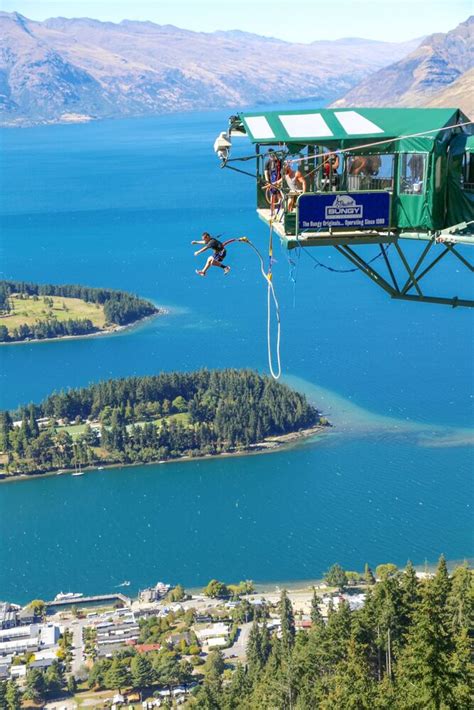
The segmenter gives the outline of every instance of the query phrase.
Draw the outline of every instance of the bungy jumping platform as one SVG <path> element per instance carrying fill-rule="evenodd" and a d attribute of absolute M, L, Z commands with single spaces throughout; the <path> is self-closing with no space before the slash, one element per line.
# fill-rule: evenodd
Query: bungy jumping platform
<path fill-rule="evenodd" d="M 474 221 L 465 222 L 437 231 L 365 230 L 305 230 L 299 234 L 289 233 L 285 221 L 287 217 L 283 211 L 272 215 L 271 210 L 258 208 L 257 213 L 260 219 L 268 225 L 279 238 L 283 247 L 289 250 L 298 248 L 333 247 L 354 266 L 390 295 L 391 299 L 434 303 L 453 306 L 474 307 L 474 299 L 449 296 L 428 295 L 421 287 L 420 282 L 448 255 L 455 257 L 462 266 L 472 273 L 474 267 L 457 247 L 474 246 Z M 379 245 L 380 254 L 387 271 L 385 277 L 373 264 L 374 259 L 367 260 L 356 247 L 363 247 L 368 245 Z M 404 240 L 424 243 L 424 247 L 411 266 L 403 244 Z"/>

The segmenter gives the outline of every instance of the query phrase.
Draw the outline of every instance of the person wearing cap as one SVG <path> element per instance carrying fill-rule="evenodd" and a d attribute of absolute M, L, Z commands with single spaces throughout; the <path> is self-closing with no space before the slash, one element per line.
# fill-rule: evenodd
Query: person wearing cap
<path fill-rule="evenodd" d="M 268 184 L 274 185 L 278 185 L 281 179 L 281 162 L 274 150 L 271 147 L 268 151 L 268 156 L 266 162 L 265 160 L 264 173 L 265 179 Z"/>

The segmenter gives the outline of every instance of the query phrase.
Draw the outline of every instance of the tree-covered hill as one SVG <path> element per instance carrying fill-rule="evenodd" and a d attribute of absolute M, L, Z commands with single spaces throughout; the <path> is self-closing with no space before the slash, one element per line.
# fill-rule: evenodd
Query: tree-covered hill
<path fill-rule="evenodd" d="M 30 339 L 40 339 L 89 334 L 115 326 L 123 326 L 159 312 L 153 304 L 132 294 L 115 290 L 75 285 L 36 284 L 25 282 L 0 280 L 0 342 L 15 342 Z"/>
<path fill-rule="evenodd" d="M 273 380 L 249 370 L 199 371 L 191 373 L 172 373 L 105 381 L 80 389 L 74 389 L 53 394 L 37 405 L 32 404 L 17 411 L 0 413 L 0 442 L 5 470 L 9 474 L 45 472 L 61 468 L 109 463 L 130 463 L 149 462 L 184 456 L 211 455 L 245 449 L 271 436 L 286 434 L 316 425 L 320 421 L 318 411 L 309 404 L 304 396 Z"/>
<path fill-rule="evenodd" d="M 388 710 L 467 710 L 472 707 L 472 628 L 474 577 L 467 565 L 459 566 L 450 577 L 443 557 L 433 578 L 419 580 L 410 562 L 404 572 L 394 571 L 369 588 L 363 608 L 352 612 L 346 599 L 330 606 L 327 618 L 323 619 L 318 596 L 313 597 L 310 630 L 296 631 L 295 614 L 286 592 L 282 592 L 279 606 L 280 634 L 270 632 L 267 625 L 268 613 L 265 609 L 255 616 L 247 647 L 247 662 L 245 666 L 237 665 L 229 680 L 224 674 L 225 664 L 207 673 L 202 684 L 186 707 L 217 710 Z"/>

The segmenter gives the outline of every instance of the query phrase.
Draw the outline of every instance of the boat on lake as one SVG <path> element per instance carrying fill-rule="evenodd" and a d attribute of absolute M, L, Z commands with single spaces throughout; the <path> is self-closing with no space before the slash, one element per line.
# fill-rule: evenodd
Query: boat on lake
<path fill-rule="evenodd" d="M 77 476 L 81 476 L 84 475 L 84 471 L 82 471 L 78 470 L 80 471 L 76 471 L 70 475 L 74 476 L 73 477 Z"/>

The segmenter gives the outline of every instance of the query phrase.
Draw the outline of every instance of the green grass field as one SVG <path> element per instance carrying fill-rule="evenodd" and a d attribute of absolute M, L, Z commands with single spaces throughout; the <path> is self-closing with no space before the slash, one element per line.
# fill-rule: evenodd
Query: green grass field
<path fill-rule="evenodd" d="M 43 321 L 53 317 L 60 321 L 64 321 L 72 319 L 90 319 L 95 327 L 103 329 L 105 322 L 103 307 L 92 303 L 88 303 L 80 299 L 63 297 L 47 296 L 47 300 L 51 299 L 53 303 L 52 308 L 46 304 L 42 296 L 35 300 L 32 296 L 21 298 L 17 295 L 13 295 L 9 298 L 12 310 L 9 314 L 0 314 L 0 325 L 5 325 L 11 333 L 14 328 L 18 328 L 22 324 L 31 325 L 39 321 Z"/>
<path fill-rule="evenodd" d="M 178 413 L 170 415 L 164 418 L 168 424 L 172 421 L 178 422 L 185 426 L 189 426 L 189 413 L 185 412 L 181 413 Z M 157 425 L 161 424 L 162 419 L 156 421 Z"/>
<path fill-rule="evenodd" d="M 86 431 L 86 424 L 71 424 L 67 426 L 56 427 L 56 432 L 63 431 L 69 433 L 72 438 L 76 439 Z M 189 426 L 189 414 L 185 412 L 183 413 L 178 413 L 170 415 L 164 418 L 169 425 L 171 421 L 179 422 L 184 426 Z M 137 422 L 132 425 L 128 424 L 127 429 L 130 431 L 134 425 L 145 426 L 146 422 Z M 156 426 L 160 426 L 163 419 L 158 419 L 153 422 Z"/>
<path fill-rule="evenodd" d="M 74 439 L 78 437 L 86 431 L 86 424 L 80 424 L 78 425 L 73 425 L 58 427 L 56 427 L 56 432 L 63 431 L 67 432 Z"/>

